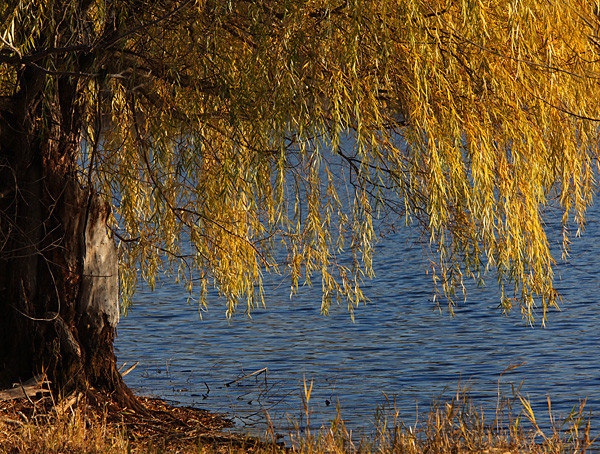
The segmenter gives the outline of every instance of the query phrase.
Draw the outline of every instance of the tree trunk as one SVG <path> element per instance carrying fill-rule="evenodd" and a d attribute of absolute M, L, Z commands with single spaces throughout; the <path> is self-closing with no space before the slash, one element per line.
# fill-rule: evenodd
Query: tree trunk
<path fill-rule="evenodd" d="M 34 68 L 27 68 L 19 73 L 18 90 L 0 109 L 0 313 L 0 385 L 6 386 L 42 372 L 47 374 L 57 392 L 67 393 L 75 389 L 109 391 L 121 404 L 135 405 L 135 400 L 117 371 L 113 345 L 116 325 L 119 319 L 117 254 L 116 247 L 107 230 L 109 208 L 91 188 L 83 187 L 79 180 L 77 159 L 80 148 L 82 107 L 76 102 L 77 85 L 66 76 L 54 79 L 55 86 L 48 90 L 46 75 Z"/>

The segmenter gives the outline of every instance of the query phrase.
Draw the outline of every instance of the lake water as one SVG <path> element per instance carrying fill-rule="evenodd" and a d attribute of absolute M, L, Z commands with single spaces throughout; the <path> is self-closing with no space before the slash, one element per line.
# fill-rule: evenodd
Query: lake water
<path fill-rule="evenodd" d="M 570 259 L 557 268 L 557 285 L 563 296 L 562 310 L 550 313 L 546 328 L 526 326 L 518 313 L 501 316 L 493 275 L 488 278 L 490 289 L 469 288 L 468 303 L 457 306 L 455 319 L 436 311 L 432 302 L 432 283 L 421 246 L 413 231 L 404 229 L 381 240 L 375 255 L 375 277 L 365 291 L 371 302 L 356 311 L 354 324 L 344 307 L 333 307 L 329 318 L 319 314 L 320 295 L 317 290 L 303 289 L 290 301 L 288 283 L 274 280 L 267 290 L 267 309 L 253 311 L 251 319 L 239 314 L 228 322 L 223 305 L 213 304 L 200 318 L 197 307 L 188 305 L 185 290 L 166 281 L 153 292 L 142 286 L 136 295 L 134 309 L 119 323 L 116 350 L 119 362 L 140 363 L 124 380 L 137 392 L 229 414 L 241 430 L 263 430 L 267 411 L 279 432 L 286 433 L 290 418 L 302 423 L 302 381 L 313 382 L 311 426 L 317 427 L 335 417 L 337 401 L 346 424 L 355 431 L 370 433 L 377 408 L 393 397 L 406 424 L 413 424 L 418 410 L 421 414 L 434 400 L 454 395 L 459 386 L 470 386 L 470 396 L 490 414 L 495 408 L 498 385 L 502 394 L 511 395 L 511 385 L 519 386 L 542 421 L 547 417 L 547 395 L 551 398 L 553 412 L 564 416 L 585 397 L 588 411 L 600 411 L 600 230 L 594 220 L 599 219 L 600 210 L 591 207 L 585 236 L 574 241 Z M 499 377 L 509 364 L 526 363 Z M 240 378 L 267 367 L 267 372 Z"/>

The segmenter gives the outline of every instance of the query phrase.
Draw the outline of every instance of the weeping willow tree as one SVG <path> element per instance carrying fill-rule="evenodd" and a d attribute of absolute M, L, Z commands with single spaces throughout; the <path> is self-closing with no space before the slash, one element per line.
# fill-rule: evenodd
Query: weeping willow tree
<path fill-rule="evenodd" d="M 504 310 L 520 309 L 529 322 L 557 303 L 547 220 L 550 210 L 559 212 L 562 253 L 568 253 L 570 238 L 585 226 L 585 212 L 595 192 L 600 117 L 598 7 L 585 0 L 462 1 L 111 0 L 4 0 L 0 1 L 0 327 L 0 383 L 6 384 L 46 370 L 57 387 L 108 389 L 123 403 L 134 401 L 116 370 L 112 344 L 119 315 L 119 295 L 127 305 L 139 277 L 152 283 L 165 269 L 204 304 L 215 287 L 231 312 L 263 303 L 263 273 L 284 273 L 293 289 L 308 282 L 322 285 L 322 312 L 337 300 L 351 309 L 365 299 L 360 285 L 371 276 L 376 223 L 384 216 L 393 216 L 426 233 L 437 259 L 433 267 L 435 284 L 450 302 L 466 279 L 498 278 Z"/>

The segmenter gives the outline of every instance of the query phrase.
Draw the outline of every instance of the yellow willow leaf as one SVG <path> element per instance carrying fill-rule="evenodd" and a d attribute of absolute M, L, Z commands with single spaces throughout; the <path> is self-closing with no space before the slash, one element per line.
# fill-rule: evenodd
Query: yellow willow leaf
<path fill-rule="evenodd" d="M 60 9 L 57 2 L 6 2 L 0 6 L 0 109 L 26 92 L 19 88 L 25 68 L 40 70 L 37 86 L 45 94 L 38 112 L 48 112 L 58 104 L 66 109 L 56 118 L 32 118 L 44 128 L 73 128 L 82 145 L 72 163 L 82 185 L 92 185 L 112 207 L 112 229 L 120 242 L 123 296 L 130 298 L 138 268 L 151 283 L 162 269 L 196 280 L 202 305 L 212 285 L 224 296 L 231 314 L 242 301 L 250 309 L 262 295 L 263 270 L 290 270 L 292 294 L 301 281 L 321 280 L 325 304 L 345 297 L 351 306 L 365 297 L 360 290 L 360 277 L 372 275 L 375 226 L 383 213 L 415 220 L 414 227 L 423 229 L 438 252 L 436 279 L 449 296 L 463 287 L 463 277 L 495 272 L 501 289 L 511 289 L 526 318 L 533 316 L 539 298 L 543 316 L 556 299 L 552 268 L 554 262 L 545 229 L 547 206 L 555 203 L 562 211 L 564 253 L 568 247 L 572 222 L 577 233 L 583 230 L 586 210 L 596 192 L 600 113 L 598 18 L 593 7 L 584 0 L 499 2 L 363 1 L 324 6 L 318 2 L 215 2 L 166 0 L 158 5 L 145 2 L 91 0 L 84 9 L 75 1 Z M 61 124 L 69 101 L 59 93 L 67 83 L 75 87 L 73 103 L 83 115 L 71 124 Z M 353 265 L 350 273 L 344 269 L 345 260 L 335 255 L 346 244 Z"/>

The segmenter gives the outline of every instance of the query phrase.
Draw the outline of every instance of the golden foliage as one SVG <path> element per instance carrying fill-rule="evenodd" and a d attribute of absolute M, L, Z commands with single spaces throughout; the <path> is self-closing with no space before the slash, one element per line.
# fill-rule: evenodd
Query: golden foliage
<path fill-rule="evenodd" d="M 449 300 L 466 277 L 480 279 L 489 271 L 497 275 L 505 311 L 517 305 L 530 322 L 538 305 L 544 313 L 558 299 L 553 284 L 553 258 L 548 238 L 551 229 L 561 229 L 563 253 L 567 253 L 572 228 L 583 230 L 586 210 L 596 189 L 599 108 L 598 69 L 598 4 L 583 0 L 445 1 L 264 1 L 164 0 L 159 2 L 94 0 L 87 10 L 77 10 L 76 2 L 28 2 L 15 0 L 1 7 L 0 52 L 15 59 L 0 64 L 0 91 L 10 91 L 20 61 L 49 43 L 46 31 L 63 19 L 72 23 L 71 35 L 58 37 L 64 47 L 82 45 L 95 62 L 85 73 L 75 74 L 81 86 L 81 101 L 89 105 L 81 160 L 83 181 L 91 181 L 115 206 L 114 229 L 123 242 L 123 293 L 128 296 L 140 274 L 152 283 L 163 266 L 197 290 L 202 305 L 212 284 L 226 297 L 230 313 L 242 299 L 249 309 L 262 301 L 261 278 L 264 271 L 289 273 L 293 289 L 316 278 L 322 282 L 324 313 L 332 301 L 346 299 L 350 309 L 363 299 L 362 278 L 372 276 L 372 250 L 375 240 L 374 221 L 390 209 L 427 231 L 439 259 L 433 277 Z M 34 60 L 47 69 L 49 79 L 75 67 L 74 53 Z M 550 223 L 555 207 L 562 214 L 560 227 Z M 119 38 L 107 39 L 109 27 Z"/>

